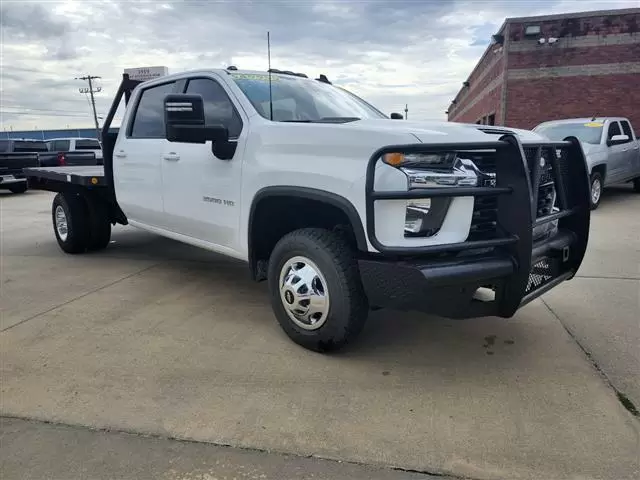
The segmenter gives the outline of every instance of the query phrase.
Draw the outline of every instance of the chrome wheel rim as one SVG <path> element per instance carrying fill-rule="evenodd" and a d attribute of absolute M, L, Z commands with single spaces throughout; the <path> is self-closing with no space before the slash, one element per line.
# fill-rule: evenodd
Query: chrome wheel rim
<path fill-rule="evenodd" d="M 601 189 L 602 191 L 601 183 L 599 179 L 595 179 L 592 183 L 592 187 L 591 191 L 592 197 L 592 201 L 595 205 L 599 200 L 601 196 Z"/>
<path fill-rule="evenodd" d="M 296 256 L 288 260 L 283 266 L 280 273 L 279 284 L 281 302 L 290 319 L 299 327 L 306 330 L 316 330 L 324 325 L 328 316 L 330 302 L 327 282 L 316 264 L 304 256 Z"/>
<path fill-rule="evenodd" d="M 55 210 L 55 224 L 57 233 L 59 237 L 62 241 L 66 241 L 68 234 L 68 224 L 66 214 L 62 206 L 58 205 Z"/>

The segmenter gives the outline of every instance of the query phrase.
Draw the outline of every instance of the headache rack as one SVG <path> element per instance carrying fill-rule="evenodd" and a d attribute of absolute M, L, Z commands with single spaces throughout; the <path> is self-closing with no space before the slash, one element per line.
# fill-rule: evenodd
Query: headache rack
<path fill-rule="evenodd" d="M 513 263 L 512 273 L 487 287 L 494 290 L 501 316 L 510 316 L 522 305 L 574 275 L 583 260 L 588 240 L 590 218 L 589 185 L 585 157 L 579 142 L 575 137 L 569 137 L 561 142 L 547 142 L 523 146 L 516 135 L 499 131 L 492 132 L 502 134 L 497 141 L 477 143 L 465 143 L 426 145 L 420 144 L 387 146 L 376 151 L 369 160 L 366 175 L 366 230 L 371 245 L 383 255 L 406 259 L 435 258 L 471 258 L 476 254 L 510 258 Z M 398 247 L 382 244 L 376 236 L 375 205 L 377 201 L 395 199 L 424 199 L 436 197 L 474 197 L 474 209 L 468 237 L 464 242 L 424 246 Z M 473 187 L 447 187 L 419 188 L 402 191 L 375 191 L 374 184 L 376 167 L 384 154 L 393 152 L 406 153 L 429 153 L 460 152 L 472 160 L 482 172 L 495 174 L 495 182 Z"/>

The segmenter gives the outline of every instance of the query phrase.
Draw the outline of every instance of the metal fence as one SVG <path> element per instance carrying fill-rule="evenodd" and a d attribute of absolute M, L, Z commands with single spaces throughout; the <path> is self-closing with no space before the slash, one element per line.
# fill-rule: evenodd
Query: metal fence
<path fill-rule="evenodd" d="M 95 128 L 87 128 L 83 129 L 68 129 L 46 130 L 12 131 L 4 131 L 0 132 L 0 139 L 25 139 L 46 140 L 63 137 L 73 137 L 96 138 L 96 132 Z M 118 128 L 111 128 L 110 132 L 118 133 Z"/>

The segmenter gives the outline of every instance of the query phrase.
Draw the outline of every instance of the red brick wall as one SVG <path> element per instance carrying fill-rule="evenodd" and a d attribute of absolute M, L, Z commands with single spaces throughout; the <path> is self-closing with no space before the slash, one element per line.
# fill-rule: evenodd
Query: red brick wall
<path fill-rule="evenodd" d="M 529 129 L 545 120 L 578 116 L 628 116 L 640 131 L 640 73 L 637 66 L 640 61 L 640 9 L 627 9 L 603 15 L 557 18 L 532 18 L 509 22 L 506 43 L 509 79 L 506 86 L 499 85 L 485 96 L 481 95 L 486 86 L 503 74 L 504 52 L 500 52 L 501 61 L 491 67 L 496 54 L 492 51 L 497 45 L 490 47 L 470 76 L 470 88 L 460 90 L 456 98 L 457 104 L 449 107 L 448 121 L 473 123 L 485 115 L 496 113 L 496 124 Z M 541 25 L 541 35 L 526 37 L 524 33 L 528 25 Z M 505 118 L 501 118 L 501 93 L 503 88 L 507 89 Z M 559 39 L 556 43 L 539 45 L 538 37 Z M 488 69 L 488 74 L 478 82 L 476 78 Z"/>
<path fill-rule="evenodd" d="M 524 34 L 527 25 L 540 25 L 541 29 L 541 36 L 561 38 L 568 37 L 580 37 L 592 35 L 597 36 L 626 33 L 633 34 L 637 34 L 640 30 L 640 13 L 629 13 L 617 14 L 616 13 L 608 15 L 578 17 L 559 19 L 537 20 L 533 20 L 526 22 L 512 22 L 509 29 L 509 37 L 512 42 L 517 42 L 526 38 Z"/>
<path fill-rule="evenodd" d="M 449 121 L 473 123 L 481 117 L 496 112 L 496 123 L 498 123 L 500 114 L 500 95 L 495 93 L 501 90 L 500 86 L 491 91 L 490 94 L 484 97 L 470 109 L 464 113 L 463 110 L 468 107 L 473 100 L 479 97 L 485 88 L 504 73 L 504 58 L 502 52 L 494 53 L 490 49 L 469 77 L 470 87 L 461 89 L 456 98 L 457 104 L 449 107 L 449 112 L 448 117 Z"/>
<path fill-rule="evenodd" d="M 495 124 L 497 125 L 501 124 L 501 108 L 502 85 L 500 85 L 483 97 L 463 114 L 449 121 L 465 123 L 474 123 L 486 115 L 495 114 Z"/>
<path fill-rule="evenodd" d="M 541 45 L 530 51 L 520 52 L 509 52 L 508 59 L 509 69 L 515 69 L 562 66 L 568 66 L 615 63 L 634 62 L 640 61 L 640 43 L 635 44 L 605 45 L 594 47 L 570 48 L 559 48 L 555 45 Z"/>
<path fill-rule="evenodd" d="M 621 75 L 578 76 L 520 80 L 509 80 L 507 92 L 507 114 L 506 125 L 510 127 L 529 129 L 544 121 L 564 118 L 596 116 L 621 116 L 629 118 L 636 131 L 640 131 L 640 74 L 619 74 Z"/>

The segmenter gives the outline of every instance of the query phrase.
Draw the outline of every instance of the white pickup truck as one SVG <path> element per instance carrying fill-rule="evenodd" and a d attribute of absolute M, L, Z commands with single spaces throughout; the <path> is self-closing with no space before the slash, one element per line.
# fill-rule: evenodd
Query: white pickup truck
<path fill-rule="evenodd" d="M 418 310 L 452 318 L 511 317 L 522 306 L 576 274 L 587 248 L 590 218 L 588 174 L 583 150 L 575 137 L 553 142 L 529 131 L 442 122 L 423 123 L 392 119 L 348 91 L 332 85 L 323 74 L 317 79 L 278 70 L 266 72 L 241 71 L 231 67 L 223 70 L 201 70 L 169 75 L 140 83 L 125 75 L 103 128 L 104 166 L 27 169 L 30 186 L 60 193 L 53 199 L 52 218 L 56 240 L 66 253 L 100 250 L 108 245 L 112 224 L 127 224 L 245 261 L 255 281 L 267 280 L 274 314 L 286 334 L 295 342 L 314 351 L 336 350 L 358 336 L 371 308 Z M 118 134 L 108 131 L 123 96 L 127 106 Z"/>

